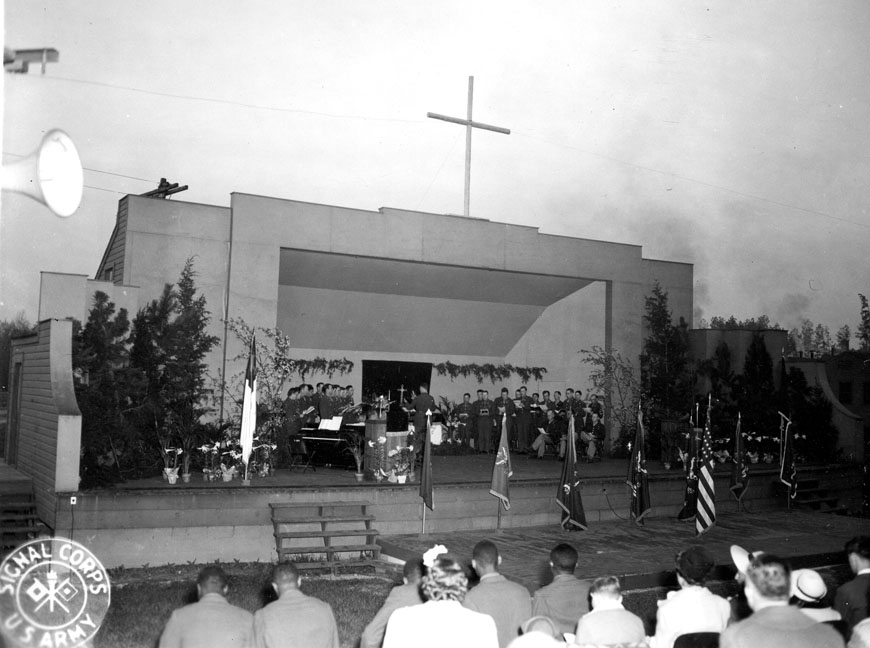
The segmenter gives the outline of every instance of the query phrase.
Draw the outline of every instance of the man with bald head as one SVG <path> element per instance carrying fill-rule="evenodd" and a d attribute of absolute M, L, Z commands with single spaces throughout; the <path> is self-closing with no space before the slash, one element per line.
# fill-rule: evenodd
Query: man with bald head
<path fill-rule="evenodd" d="M 300 591 L 301 577 L 297 568 L 292 562 L 283 562 L 275 566 L 272 577 L 272 587 L 278 596 L 278 600 L 257 611 L 254 616 L 254 645 L 258 648 L 339 648 L 339 638 L 335 618 L 329 604 L 304 594 Z"/>
<path fill-rule="evenodd" d="M 227 576 L 220 567 L 213 565 L 205 567 L 200 571 L 197 581 L 198 602 L 190 604 L 173 612 L 159 640 L 159 648 L 211 648 L 222 646 L 237 648 L 244 648 L 251 645 L 252 637 L 252 615 L 248 611 L 230 604 L 225 598 L 229 588 Z"/>

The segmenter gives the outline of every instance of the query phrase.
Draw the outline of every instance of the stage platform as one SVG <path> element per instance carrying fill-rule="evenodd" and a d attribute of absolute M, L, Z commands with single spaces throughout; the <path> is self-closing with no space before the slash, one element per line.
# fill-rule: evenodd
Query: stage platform
<path fill-rule="evenodd" d="M 510 483 L 511 509 L 499 515 L 499 501 L 489 493 L 494 455 L 433 456 L 434 511 L 426 510 L 425 527 L 418 484 L 357 483 L 351 471 L 330 469 L 279 471 L 273 477 L 253 478 L 250 487 L 239 482 L 194 482 L 169 485 L 160 476 L 105 489 L 57 494 L 55 510 L 48 512 L 57 533 L 85 542 L 108 566 L 220 561 L 272 561 L 277 559 L 270 504 L 366 503 L 381 539 L 424 533 L 431 537 L 452 532 L 490 532 L 498 527 L 522 534 L 533 528 L 559 528 L 560 510 L 555 500 L 563 463 L 552 459 L 540 460 L 523 455 L 513 457 L 514 474 Z M 590 535 L 601 524 L 628 518 L 629 490 L 626 483 L 627 460 L 608 460 L 598 463 L 580 464 L 581 486 Z M 652 512 L 646 517 L 650 524 L 673 523 L 683 501 L 684 475 L 678 470 L 665 471 L 660 465 L 649 463 Z M 802 467 L 798 477 L 823 484 L 833 496 L 855 508 L 860 504 L 861 471 L 859 466 Z M 786 509 L 785 499 L 776 496 L 777 469 L 768 466 L 753 466 L 751 485 L 743 501 L 751 514 Z M 736 502 L 727 490 L 730 472 L 725 465 L 715 475 L 718 509 L 723 513 L 736 510 Z M 77 504 L 69 504 L 74 494 Z"/>

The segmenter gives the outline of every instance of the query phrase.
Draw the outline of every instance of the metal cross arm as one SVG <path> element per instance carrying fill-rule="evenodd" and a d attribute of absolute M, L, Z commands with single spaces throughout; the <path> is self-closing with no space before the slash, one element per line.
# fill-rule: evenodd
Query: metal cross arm
<path fill-rule="evenodd" d="M 504 134 L 509 134 L 511 133 L 510 129 L 504 128 L 470 120 L 452 117 L 435 113 L 428 112 L 427 117 L 441 120 L 466 126 L 488 130 Z"/>

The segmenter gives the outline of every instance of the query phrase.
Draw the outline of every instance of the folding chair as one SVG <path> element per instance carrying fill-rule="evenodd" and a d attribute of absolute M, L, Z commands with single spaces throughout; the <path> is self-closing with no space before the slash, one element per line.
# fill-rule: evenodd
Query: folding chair
<path fill-rule="evenodd" d="M 303 466 L 303 474 L 309 467 L 316 473 L 316 467 L 312 464 L 316 454 L 316 450 L 309 453 L 307 445 L 302 435 L 294 435 L 290 437 L 289 444 L 290 456 L 291 460 L 289 469 L 291 470 L 296 466 Z"/>

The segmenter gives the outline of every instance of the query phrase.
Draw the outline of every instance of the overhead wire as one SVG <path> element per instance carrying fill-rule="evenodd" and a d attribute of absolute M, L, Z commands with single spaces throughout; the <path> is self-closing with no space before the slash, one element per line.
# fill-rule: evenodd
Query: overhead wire
<path fill-rule="evenodd" d="M 512 129 L 515 134 L 521 137 L 538 141 L 551 146 L 578 151 L 581 153 L 647 172 L 662 175 L 764 203 L 864 228 L 870 229 L 870 225 L 810 208 L 743 191 L 697 178 L 632 162 L 602 153 L 560 142 L 553 141 L 526 133 L 521 130 Z M 55 80 L 133 92 L 161 97 L 234 106 L 249 109 L 296 114 L 303 114 L 336 119 L 354 119 L 358 120 L 399 123 L 424 123 L 424 119 L 406 119 L 335 113 L 252 103 L 192 95 L 164 92 L 105 82 L 50 75 L 41 75 L 35 78 L 47 80 Z M 87 170 L 150 182 L 155 181 L 131 176 L 93 169 Z M 427 194 L 441 170 L 439 169 L 423 196 Z"/>

